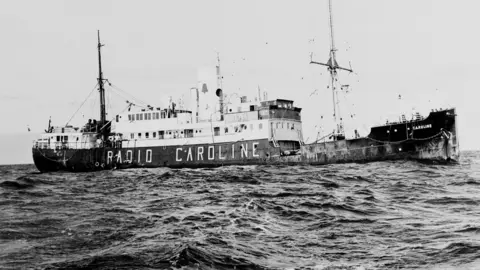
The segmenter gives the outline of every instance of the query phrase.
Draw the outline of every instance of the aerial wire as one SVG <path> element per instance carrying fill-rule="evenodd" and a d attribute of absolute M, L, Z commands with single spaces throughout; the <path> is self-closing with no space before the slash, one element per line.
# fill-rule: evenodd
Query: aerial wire
<path fill-rule="evenodd" d="M 92 90 L 87 97 L 82 103 L 80 106 L 66 123 L 65 125 L 66 127 L 69 123 L 82 107 L 85 103 L 90 97 L 95 89 L 97 88 L 98 84 L 98 82 L 93 88 Z"/>

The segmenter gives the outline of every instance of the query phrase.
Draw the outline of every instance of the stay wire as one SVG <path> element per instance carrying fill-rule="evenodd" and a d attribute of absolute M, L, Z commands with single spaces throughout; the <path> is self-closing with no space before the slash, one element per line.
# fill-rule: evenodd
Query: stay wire
<path fill-rule="evenodd" d="M 93 88 L 87 97 L 82 103 L 80 106 L 77 110 L 66 123 L 65 125 L 66 127 L 69 123 L 78 112 L 83 106 L 85 103 L 90 97 L 95 89 L 97 88 L 98 84 L 98 82 Z"/>
<path fill-rule="evenodd" d="M 110 86 L 115 90 L 121 92 L 125 95 L 129 97 L 129 98 L 133 100 L 137 103 L 141 103 L 147 105 L 149 104 L 137 98 L 131 94 L 124 90 L 123 90 L 117 86 L 112 84 L 110 81 L 107 81 L 109 85 Z"/>

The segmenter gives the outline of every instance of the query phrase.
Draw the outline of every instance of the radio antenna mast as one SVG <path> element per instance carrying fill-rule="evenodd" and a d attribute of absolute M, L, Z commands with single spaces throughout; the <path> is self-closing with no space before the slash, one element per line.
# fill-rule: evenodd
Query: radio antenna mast
<path fill-rule="evenodd" d="M 334 135 L 334 139 L 337 140 L 345 139 L 345 136 L 343 126 L 343 122 L 339 112 L 338 105 L 337 95 L 335 86 L 335 82 L 337 78 L 337 70 L 342 70 L 350 72 L 353 72 L 353 70 L 339 66 L 336 60 L 336 50 L 334 42 L 333 14 L 332 11 L 332 0 L 329 0 L 329 13 L 330 35 L 331 45 L 329 59 L 327 63 L 322 63 L 311 60 L 310 64 L 314 64 L 326 66 L 330 72 L 332 93 L 333 101 L 333 112 L 334 120 L 337 126 Z"/>

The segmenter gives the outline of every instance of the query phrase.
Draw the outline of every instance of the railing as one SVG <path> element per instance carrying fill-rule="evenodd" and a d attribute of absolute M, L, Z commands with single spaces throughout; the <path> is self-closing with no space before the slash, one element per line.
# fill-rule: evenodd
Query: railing
<path fill-rule="evenodd" d="M 112 142 L 108 141 L 103 143 L 89 142 L 49 142 L 51 143 L 40 141 L 34 141 L 33 148 L 36 149 L 54 149 L 58 150 L 75 149 L 89 149 L 106 147 L 115 148 L 122 148 L 122 142 L 120 141 Z"/>

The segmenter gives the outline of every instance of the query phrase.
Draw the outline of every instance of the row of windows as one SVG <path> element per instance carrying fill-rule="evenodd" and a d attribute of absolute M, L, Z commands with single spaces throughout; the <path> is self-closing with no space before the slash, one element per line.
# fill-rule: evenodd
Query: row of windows
<path fill-rule="evenodd" d="M 292 129 L 292 130 L 295 129 L 295 124 L 293 123 L 286 122 L 288 123 L 281 122 L 278 122 L 276 123 L 276 127 L 277 129 L 281 128 Z M 274 125 L 273 121 L 271 124 L 272 130 L 274 126 Z"/>
<path fill-rule="evenodd" d="M 185 138 L 194 137 L 194 133 L 198 134 L 203 132 L 202 130 L 187 129 L 183 130 L 177 130 L 159 131 L 140 133 L 134 134 L 136 133 L 131 133 L 130 136 L 131 139 L 143 139 L 141 138 L 150 139 L 156 139 L 156 138 L 160 139 L 181 138 Z M 240 132 L 247 130 L 247 124 L 240 124 L 242 125 L 231 127 L 223 127 L 224 134 Z M 220 136 L 220 127 L 213 127 L 215 137 L 216 136 Z M 263 129 L 263 123 L 258 123 L 258 130 Z M 249 125 L 250 130 L 254 130 L 254 124 Z"/>
<path fill-rule="evenodd" d="M 180 130 L 182 131 L 177 130 L 173 131 L 163 131 L 153 132 L 137 133 L 137 137 L 136 138 L 141 139 L 142 139 L 142 134 L 145 134 L 145 138 L 147 139 L 152 138 L 157 138 L 157 133 L 158 135 L 158 139 L 172 138 L 176 138 L 193 137 L 193 129 L 187 129 L 185 130 Z M 135 134 L 136 133 L 131 133 L 130 136 L 131 139 L 135 139 Z M 195 133 L 201 133 L 201 130 L 195 130 Z M 150 136 L 151 133 L 151 138 Z"/>
<path fill-rule="evenodd" d="M 132 139 L 143 139 L 141 138 L 150 139 L 156 139 L 185 138 L 194 137 L 194 134 L 202 133 L 202 130 L 187 129 L 183 130 L 164 131 L 139 133 L 135 134 L 131 132 L 130 137 Z M 249 129 L 253 131 L 255 128 L 254 124 L 241 124 L 236 126 L 230 127 L 223 127 L 223 129 L 216 127 L 213 128 L 214 136 L 220 136 L 222 129 L 224 134 L 242 132 Z M 278 122 L 274 123 L 272 121 L 271 126 L 272 130 L 276 126 L 277 129 L 284 128 L 291 129 L 295 129 L 295 124 L 293 123 Z M 263 129 L 263 123 L 258 123 L 258 130 Z"/>
<path fill-rule="evenodd" d="M 276 105 L 280 108 L 286 108 L 291 109 L 293 108 L 293 104 L 291 103 L 285 104 L 287 103 L 279 103 Z"/>
<path fill-rule="evenodd" d="M 128 116 L 128 120 L 131 121 L 149 120 L 153 120 L 162 119 L 166 118 L 166 112 L 164 111 L 160 111 L 162 112 L 153 112 L 143 113 L 129 114 Z"/>

